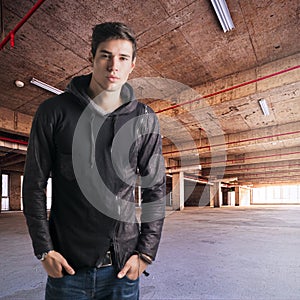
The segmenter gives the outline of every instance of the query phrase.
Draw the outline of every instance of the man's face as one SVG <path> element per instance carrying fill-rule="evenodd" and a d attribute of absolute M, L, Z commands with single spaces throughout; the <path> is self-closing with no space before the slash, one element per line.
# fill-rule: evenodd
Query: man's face
<path fill-rule="evenodd" d="M 121 88 L 123 84 L 127 81 L 129 75 L 133 69 L 135 65 L 135 60 L 132 59 L 133 51 L 132 43 L 130 41 L 121 39 L 115 40 L 110 40 L 103 42 L 99 44 L 93 59 L 93 75 L 92 79 L 94 82 L 93 86 L 98 94 L 104 90 L 109 91 L 115 91 Z"/>

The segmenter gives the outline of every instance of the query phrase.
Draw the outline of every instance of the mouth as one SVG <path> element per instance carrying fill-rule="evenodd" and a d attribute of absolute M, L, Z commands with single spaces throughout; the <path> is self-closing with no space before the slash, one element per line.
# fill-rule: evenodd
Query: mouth
<path fill-rule="evenodd" d="M 107 79 L 111 82 L 115 82 L 119 80 L 119 77 L 111 75 L 106 77 L 108 78 Z"/>

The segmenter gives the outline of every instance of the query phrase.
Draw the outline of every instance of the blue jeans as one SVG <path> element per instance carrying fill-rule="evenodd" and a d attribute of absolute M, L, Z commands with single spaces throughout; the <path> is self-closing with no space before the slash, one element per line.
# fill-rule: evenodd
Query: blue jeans
<path fill-rule="evenodd" d="M 121 279 L 117 279 L 117 273 L 112 265 L 104 268 L 87 268 L 77 271 L 75 275 L 66 275 L 61 278 L 53 278 L 48 276 L 45 299 L 48 300 L 86 300 L 90 299 L 105 300 L 139 300 L 139 279 L 133 281 L 125 277 Z"/>

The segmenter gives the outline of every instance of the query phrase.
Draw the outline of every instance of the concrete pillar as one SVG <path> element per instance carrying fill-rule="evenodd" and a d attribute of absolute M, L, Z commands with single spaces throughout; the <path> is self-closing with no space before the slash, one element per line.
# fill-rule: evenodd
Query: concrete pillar
<path fill-rule="evenodd" d="M 250 205 L 251 193 L 251 189 L 248 187 L 244 186 L 240 186 L 235 188 L 235 201 L 236 206 L 248 206 Z"/>
<path fill-rule="evenodd" d="M 13 172 L 9 174 L 9 194 L 10 206 L 9 204 L 10 210 L 16 211 L 17 210 L 21 210 L 21 174 L 18 172 Z"/>
<path fill-rule="evenodd" d="M 215 189 L 214 206 L 217 207 L 221 207 L 223 203 L 223 200 L 221 186 L 221 182 L 216 182 L 215 185 Z"/>
<path fill-rule="evenodd" d="M 1 214 L 2 204 L 2 172 L 0 168 L 0 212 Z"/>
<path fill-rule="evenodd" d="M 251 188 L 250 191 L 250 205 L 251 205 L 255 204 L 253 202 L 253 188 Z"/>
<path fill-rule="evenodd" d="M 184 208 L 184 174 L 183 172 L 179 172 L 177 173 L 173 173 L 172 180 L 172 206 L 174 210 L 183 210 Z"/>
<path fill-rule="evenodd" d="M 215 185 L 211 185 L 209 186 L 210 202 L 210 207 L 215 207 L 215 194 L 216 190 L 215 189 Z"/>
<path fill-rule="evenodd" d="M 221 207 L 223 203 L 223 200 L 221 186 L 221 182 L 216 182 L 216 189 L 217 191 L 215 197 L 215 207 Z"/>
<path fill-rule="evenodd" d="M 215 182 L 214 181 L 214 185 L 210 187 L 210 207 L 221 207 L 223 203 L 222 198 L 221 182 L 217 182 L 219 181 Z"/>
<path fill-rule="evenodd" d="M 238 186 L 236 187 L 235 188 L 235 206 L 239 206 L 240 204 L 240 187 Z"/>

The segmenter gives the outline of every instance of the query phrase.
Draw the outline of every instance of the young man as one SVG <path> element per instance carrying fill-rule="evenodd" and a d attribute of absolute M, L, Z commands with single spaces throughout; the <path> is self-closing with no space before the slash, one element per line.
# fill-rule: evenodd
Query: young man
<path fill-rule="evenodd" d="M 132 31 L 123 23 L 103 23 L 94 27 L 91 52 L 93 67 L 92 74 L 76 77 L 70 83 L 65 93 L 47 100 L 38 107 L 32 126 L 26 162 L 23 185 L 24 212 L 32 241 L 35 254 L 41 261 L 48 275 L 46 290 L 46 299 L 103 299 L 108 300 L 139 299 L 139 277 L 155 258 L 159 243 L 164 219 L 165 198 L 165 173 L 157 118 L 149 107 L 135 100 L 131 86 L 126 82 L 135 65 L 136 57 L 136 42 Z M 137 224 L 135 216 L 135 185 L 139 175 L 142 188 L 142 207 L 141 222 Z M 48 222 L 46 207 L 45 189 L 50 175 L 52 179 L 52 205 Z"/>

